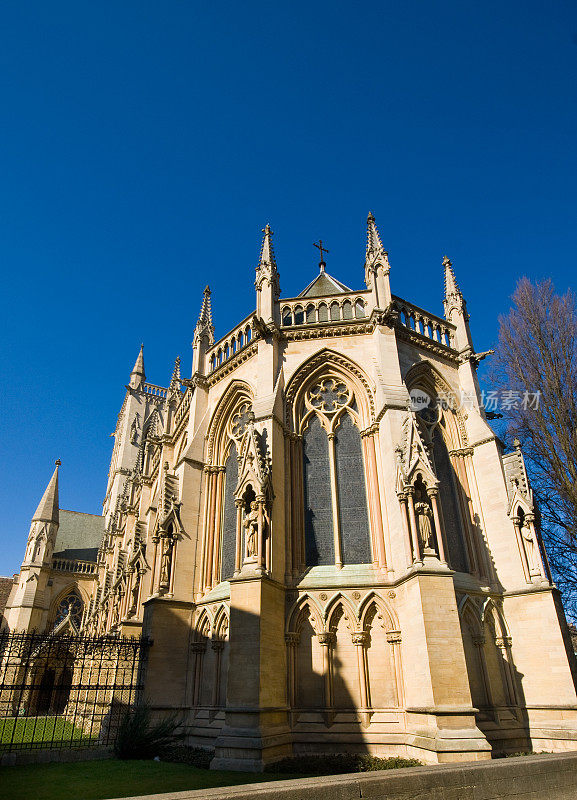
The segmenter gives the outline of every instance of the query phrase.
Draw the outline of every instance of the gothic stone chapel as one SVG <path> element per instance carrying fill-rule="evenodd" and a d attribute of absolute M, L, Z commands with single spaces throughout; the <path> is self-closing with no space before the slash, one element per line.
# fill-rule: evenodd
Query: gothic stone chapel
<path fill-rule="evenodd" d="M 11 592 L 5 619 L 10 630 L 78 628 L 92 634 L 148 635 L 153 641 L 146 672 L 146 696 L 159 713 L 176 710 L 184 715 L 190 744 L 214 749 L 213 767 L 252 770 L 291 754 L 350 751 L 415 757 L 426 762 L 486 759 L 494 752 L 577 749 L 577 697 L 565 621 L 535 520 L 536 513 L 520 447 L 506 454 L 483 413 L 476 368 L 483 354 L 474 352 L 466 306 L 449 260 L 444 258 L 444 319 L 390 293 L 388 258 L 372 215 L 368 215 L 364 289 L 355 292 L 327 273 L 322 250 L 319 275 L 295 298 L 281 298 L 271 230 L 267 224 L 256 273 L 256 310 L 215 343 L 208 287 L 194 335 L 192 377 L 182 378 L 178 359 L 168 388 L 147 383 L 141 348 L 119 414 L 102 518 L 58 510 L 58 467 L 34 516 L 22 568 Z M 417 411 L 409 400 L 413 389 L 431 400 Z"/>

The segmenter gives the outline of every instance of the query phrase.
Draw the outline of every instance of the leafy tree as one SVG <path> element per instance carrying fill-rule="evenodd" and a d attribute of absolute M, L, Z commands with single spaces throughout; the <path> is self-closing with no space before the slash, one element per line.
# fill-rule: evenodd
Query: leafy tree
<path fill-rule="evenodd" d="M 515 392 L 519 403 L 501 405 L 502 421 L 499 425 L 501 434 L 511 442 L 515 437 L 520 440 L 534 492 L 541 514 L 541 530 L 555 580 L 562 593 L 568 615 L 577 620 L 577 314 L 574 294 L 569 289 L 565 295 L 557 295 L 550 279 L 535 284 L 522 277 L 512 297 L 513 306 L 505 316 L 500 317 L 499 335 L 491 378 L 501 397 L 506 390 Z"/>

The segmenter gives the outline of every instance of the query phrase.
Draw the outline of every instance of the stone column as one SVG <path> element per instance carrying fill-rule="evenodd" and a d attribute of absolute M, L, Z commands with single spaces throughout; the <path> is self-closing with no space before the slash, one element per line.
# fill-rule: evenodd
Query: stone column
<path fill-rule="evenodd" d="M 192 698 L 192 706 L 196 709 L 200 704 L 200 700 L 202 681 L 202 671 L 204 656 L 206 649 L 206 641 L 194 642 L 191 645 L 191 651 L 194 655 L 194 678 Z"/>
<path fill-rule="evenodd" d="M 243 560 L 242 537 L 242 525 L 243 503 L 242 499 L 235 499 L 236 512 L 236 541 L 235 564 L 235 569 L 234 574 L 238 575 L 242 567 Z"/>
<path fill-rule="evenodd" d="M 397 707 L 404 707 L 404 687 L 403 683 L 404 679 L 402 666 L 401 653 L 401 631 L 387 631 L 386 635 L 387 641 L 390 645 L 392 666 L 395 678 L 395 698 Z"/>
<path fill-rule="evenodd" d="M 414 498 L 414 488 L 410 486 L 405 489 L 408 501 L 408 508 L 409 524 L 413 554 L 413 563 L 420 562 L 421 558 L 416 517 L 415 515 Z"/>
<path fill-rule="evenodd" d="M 213 586 L 220 581 L 220 549 L 222 506 L 222 498 L 225 468 L 221 466 L 216 468 L 216 491 L 214 519 L 214 534 L 212 560 L 212 576 L 211 585 Z"/>
<path fill-rule="evenodd" d="M 493 706 L 493 701 L 489 677 L 484 653 L 485 637 L 483 634 L 472 635 L 472 642 L 476 649 L 477 660 L 482 679 L 486 704 L 488 706 Z"/>
<path fill-rule="evenodd" d="M 333 648 L 336 638 L 335 632 L 330 631 L 328 632 L 322 632 L 318 634 L 318 640 L 322 650 L 324 685 L 324 695 L 325 717 L 327 725 L 331 725 L 334 713 L 333 708 Z"/>
<path fill-rule="evenodd" d="M 500 637 L 496 637 L 495 642 L 501 653 L 505 675 L 506 682 L 509 698 L 509 703 L 514 706 L 518 705 L 517 692 L 511 669 L 511 647 L 512 641 L 510 636 L 502 636 Z"/>
<path fill-rule="evenodd" d="M 370 640 L 370 636 L 368 631 L 352 632 L 352 641 L 355 646 L 357 653 L 357 659 L 361 708 L 360 710 L 364 727 L 369 726 L 372 713 L 370 695 L 370 690 L 368 678 L 367 650 Z"/>
<path fill-rule="evenodd" d="M 296 651 L 300 641 L 300 634 L 296 632 L 285 633 L 285 641 L 287 648 L 287 695 L 291 727 L 295 721 L 295 709 L 297 698 L 297 674 Z"/>
<path fill-rule="evenodd" d="M 220 639 L 216 639 L 211 642 L 211 646 L 215 654 L 214 678 L 212 698 L 212 705 L 215 711 L 215 713 L 221 704 L 220 691 L 222 664 L 222 652 L 226 643 Z"/>
<path fill-rule="evenodd" d="M 381 502 L 378 478 L 375 445 L 375 431 L 371 428 L 361 433 L 364 454 L 365 470 L 367 481 L 367 490 L 371 520 L 371 525 L 373 549 L 373 562 L 386 572 L 387 567 L 387 561 Z"/>
<path fill-rule="evenodd" d="M 328 433 L 331 494 L 335 558 L 335 565 L 340 568 L 343 566 L 340 528 L 338 488 L 336 470 L 336 464 L 335 443 L 336 433 Z"/>
<path fill-rule="evenodd" d="M 441 523 L 439 508 L 439 492 L 438 487 L 430 487 L 428 490 L 428 494 L 431 502 L 433 513 L 439 560 L 444 563 L 446 563 L 446 559 L 444 543 L 444 532 Z"/>
<path fill-rule="evenodd" d="M 411 566 L 413 562 L 412 552 L 411 537 L 409 530 L 409 526 L 407 502 L 407 494 L 403 492 L 399 492 L 398 497 L 401 508 L 401 518 L 407 563 L 407 567 Z"/>

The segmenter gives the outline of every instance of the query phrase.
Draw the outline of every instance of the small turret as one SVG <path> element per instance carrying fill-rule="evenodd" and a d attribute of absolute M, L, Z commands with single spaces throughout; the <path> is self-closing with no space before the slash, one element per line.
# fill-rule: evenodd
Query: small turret
<path fill-rule="evenodd" d="M 442 263 L 444 270 L 444 308 L 445 318 L 456 326 L 455 340 L 455 345 L 457 350 L 466 354 L 469 350 L 471 354 L 474 353 L 472 339 L 469 327 L 469 317 L 466 306 L 465 300 L 457 282 L 452 263 L 448 257 L 444 255 Z"/>
<path fill-rule="evenodd" d="M 257 293 L 257 316 L 266 324 L 279 323 L 280 319 L 278 308 L 278 302 L 280 295 L 280 286 L 279 277 L 272 240 L 273 232 L 268 223 L 263 230 L 264 235 L 258 265 L 256 269 L 255 285 Z"/>
<path fill-rule="evenodd" d="M 367 235 L 365 269 L 365 283 L 374 296 L 374 304 L 376 308 L 387 309 L 391 302 L 391 293 L 389 279 L 390 266 L 387 252 L 384 248 L 377 228 L 374 215 L 370 212 L 367 218 Z"/>
<path fill-rule="evenodd" d="M 56 460 L 55 469 L 32 519 L 24 562 L 26 564 L 39 564 L 51 559 L 57 531 L 59 526 L 59 499 L 58 484 L 60 460 Z"/>
<path fill-rule="evenodd" d="M 211 291 L 208 284 L 204 290 L 202 303 L 199 318 L 195 330 L 193 342 L 193 374 L 205 374 L 205 357 L 207 350 L 211 347 L 214 342 L 214 328 L 212 320 L 211 301 Z"/>
<path fill-rule="evenodd" d="M 129 384 L 130 388 L 138 390 L 142 388 L 146 380 L 143 356 L 143 344 L 141 344 L 140 350 L 130 376 L 130 380 Z"/>

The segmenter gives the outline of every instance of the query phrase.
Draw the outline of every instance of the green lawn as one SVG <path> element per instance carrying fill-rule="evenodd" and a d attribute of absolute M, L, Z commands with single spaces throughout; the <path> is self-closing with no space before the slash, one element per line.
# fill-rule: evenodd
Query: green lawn
<path fill-rule="evenodd" d="M 50 717 L 13 717 L 0 720 L 0 751 L 9 744 L 33 743 L 39 746 L 44 742 L 52 741 L 65 743 L 72 742 L 78 743 L 83 742 L 88 743 L 92 740 L 82 732 L 83 731 L 61 717 L 48 716 Z"/>
<path fill-rule="evenodd" d="M 0 800 L 92 800 L 100 800 L 107 798 L 127 797 L 136 795 L 189 790 L 274 780 L 298 778 L 298 775 L 258 774 L 239 772 L 220 772 L 200 769 L 184 764 L 149 761 L 96 760 L 76 763 L 0 767 Z"/>

